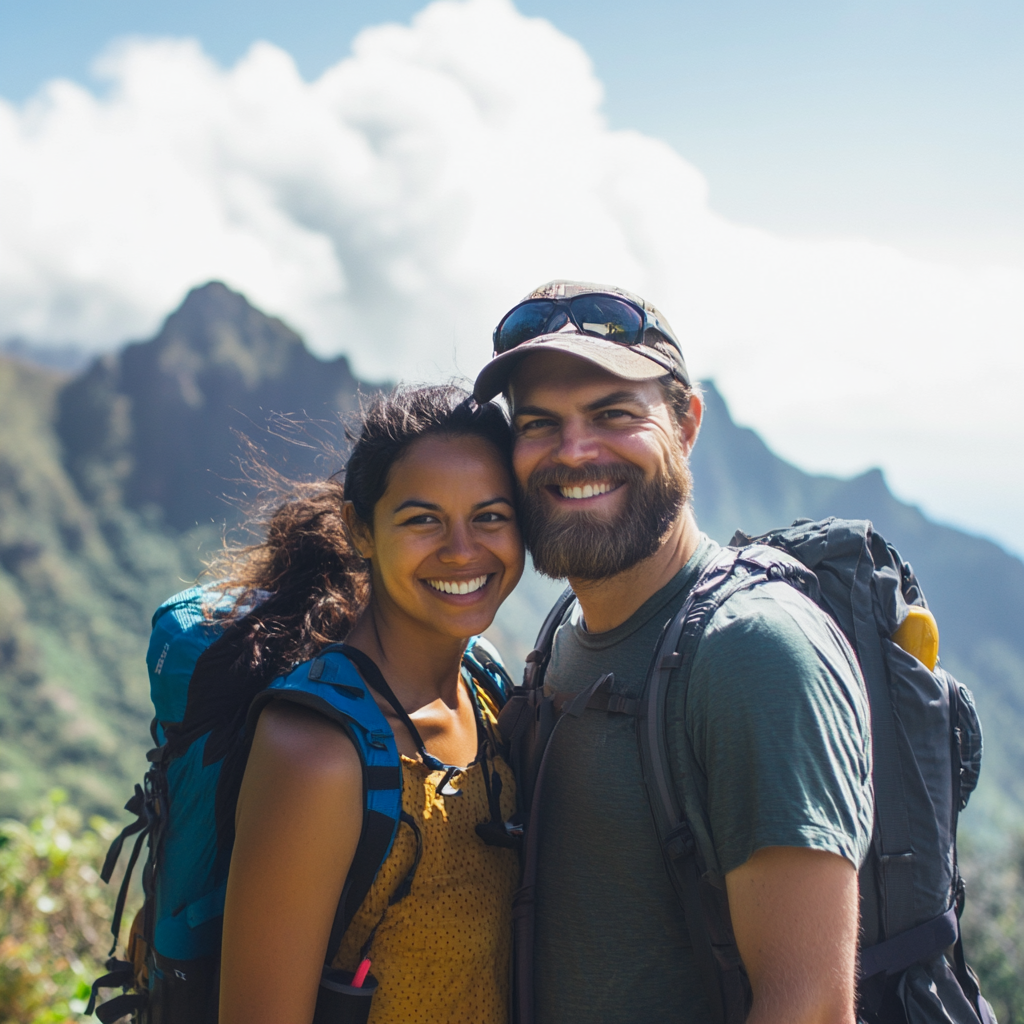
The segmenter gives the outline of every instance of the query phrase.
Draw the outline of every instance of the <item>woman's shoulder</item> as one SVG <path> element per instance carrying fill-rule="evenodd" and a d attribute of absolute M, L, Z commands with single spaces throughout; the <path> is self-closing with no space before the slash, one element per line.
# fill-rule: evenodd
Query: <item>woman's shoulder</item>
<path fill-rule="evenodd" d="M 274 700 L 262 712 L 255 730 L 249 764 L 262 765 L 283 781 L 293 779 L 300 783 L 318 780 L 328 784 L 358 782 L 361 786 L 362 768 L 357 749 L 343 728 L 323 715 L 288 700 Z"/>

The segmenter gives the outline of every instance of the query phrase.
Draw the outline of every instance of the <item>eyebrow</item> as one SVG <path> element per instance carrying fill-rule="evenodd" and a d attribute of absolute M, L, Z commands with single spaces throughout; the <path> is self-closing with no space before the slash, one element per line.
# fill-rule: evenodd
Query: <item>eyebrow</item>
<path fill-rule="evenodd" d="M 409 507 L 422 508 L 431 511 L 442 511 L 442 506 L 419 499 L 413 498 L 405 501 L 398 506 L 393 510 L 393 514 L 396 514 Z M 504 496 L 496 496 L 491 498 L 477 503 L 472 506 L 473 512 L 490 505 L 498 503 L 507 505 L 511 508 L 514 508 L 512 501 Z"/>
<path fill-rule="evenodd" d="M 623 402 L 642 402 L 638 394 L 635 390 L 623 389 L 611 393 L 585 406 L 585 411 L 590 412 L 596 411 L 605 407 Z"/>
<path fill-rule="evenodd" d="M 642 400 L 636 390 L 622 389 L 604 396 L 585 406 L 584 412 L 592 412 L 623 402 L 637 402 L 642 404 Z M 556 413 L 538 406 L 523 406 L 515 410 L 515 417 L 526 416 L 542 416 L 557 417 Z"/>

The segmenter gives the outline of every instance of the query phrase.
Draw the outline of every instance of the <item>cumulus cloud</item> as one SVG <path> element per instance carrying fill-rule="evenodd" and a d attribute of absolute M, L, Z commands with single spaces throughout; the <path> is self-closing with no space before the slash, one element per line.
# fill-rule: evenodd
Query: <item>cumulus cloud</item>
<path fill-rule="evenodd" d="M 602 89 L 582 48 L 543 20 L 525 18 L 506 0 L 439 0 L 405 26 L 385 25 L 362 32 L 350 55 L 312 82 L 303 81 L 287 52 L 260 42 L 232 69 L 219 68 L 193 41 L 122 41 L 99 60 L 100 94 L 57 80 L 20 107 L 0 101 L 0 334 L 104 346 L 150 333 L 191 285 L 218 277 L 302 330 L 320 353 L 347 352 L 364 377 L 435 377 L 457 369 L 472 375 L 488 356 L 490 328 L 507 306 L 545 278 L 564 276 L 621 283 L 653 299 L 674 324 L 695 372 L 716 378 L 740 419 L 757 427 L 778 450 L 806 467 L 841 473 L 882 464 L 896 490 L 937 514 L 1016 543 L 1024 533 L 1024 421 L 1017 392 L 1024 378 L 1024 269 L 961 269 L 929 264 L 864 240 L 788 240 L 724 220 L 710 208 L 705 178 L 666 144 L 632 131 L 610 131 L 601 113 Z"/>

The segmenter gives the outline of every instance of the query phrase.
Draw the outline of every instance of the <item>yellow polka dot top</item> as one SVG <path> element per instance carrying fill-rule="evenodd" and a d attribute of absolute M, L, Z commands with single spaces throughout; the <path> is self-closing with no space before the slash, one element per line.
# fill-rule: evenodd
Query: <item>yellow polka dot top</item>
<path fill-rule="evenodd" d="M 454 775 L 445 793 L 458 789 L 458 795 L 441 795 L 437 790 L 445 773 L 430 770 L 419 761 L 402 756 L 403 810 L 415 820 L 422 836 L 422 854 L 409 894 L 389 908 L 388 900 L 406 877 L 415 860 L 417 842 L 412 828 L 401 822 L 393 847 L 367 896 L 348 927 L 332 966 L 353 972 L 361 960 L 360 951 L 377 924 L 368 954 L 379 986 L 372 1000 L 369 1022 L 377 1024 L 507 1024 L 508 1012 L 512 890 L 518 884 L 519 864 L 515 850 L 489 846 L 475 833 L 476 825 L 491 820 L 482 759 L 485 755 L 490 772 L 502 778 L 501 809 L 505 821 L 515 810 L 515 785 L 512 771 L 487 742 L 473 765 Z M 483 690 L 472 687 L 489 730 L 496 726 L 495 708 Z"/>

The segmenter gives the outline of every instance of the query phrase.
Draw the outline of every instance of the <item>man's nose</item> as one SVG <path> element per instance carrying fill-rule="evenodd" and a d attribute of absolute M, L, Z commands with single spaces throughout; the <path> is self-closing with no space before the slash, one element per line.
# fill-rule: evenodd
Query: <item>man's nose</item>
<path fill-rule="evenodd" d="M 558 463 L 569 466 L 579 465 L 594 460 L 598 454 L 598 447 L 596 439 L 587 423 L 573 420 L 565 420 L 559 435 L 559 442 L 552 455 L 553 460 Z"/>

